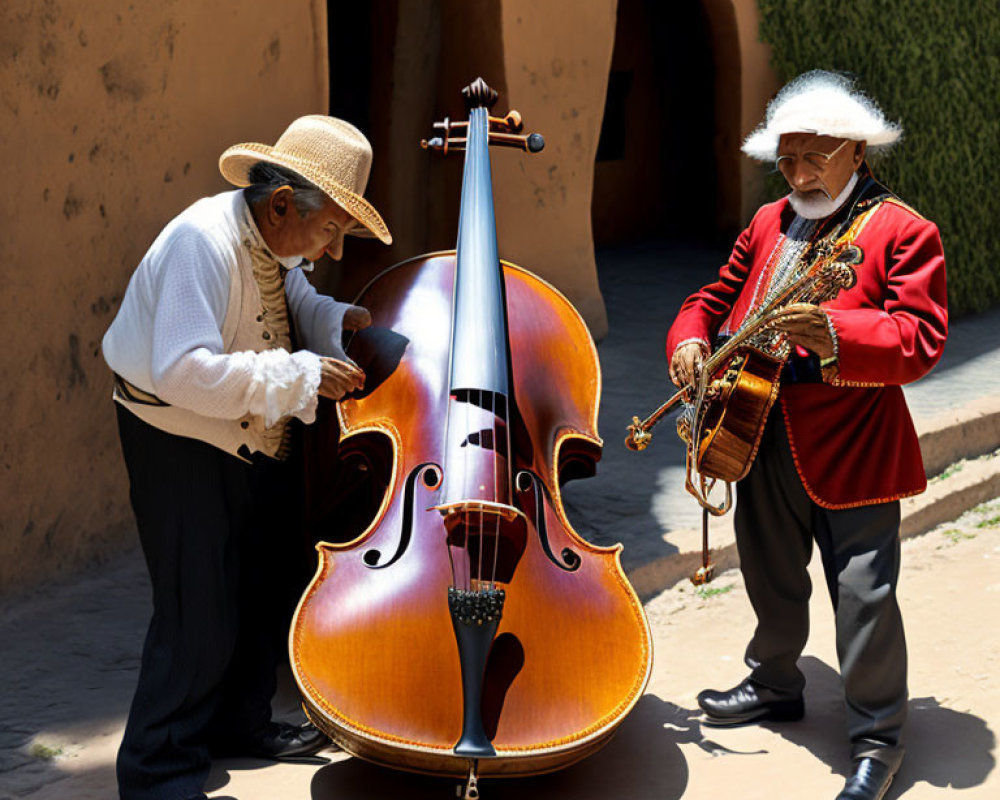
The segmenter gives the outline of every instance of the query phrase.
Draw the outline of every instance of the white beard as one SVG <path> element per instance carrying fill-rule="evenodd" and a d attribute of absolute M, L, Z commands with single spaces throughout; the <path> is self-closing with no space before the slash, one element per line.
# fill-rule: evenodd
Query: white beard
<path fill-rule="evenodd" d="M 841 207 L 855 187 L 858 180 L 858 174 L 854 173 L 842 191 L 837 197 L 832 199 L 819 192 L 803 194 L 793 190 L 788 196 L 789 202 L 793 209 L 798 215 L 807 219 L 820 219 L 830 216 Z"/>

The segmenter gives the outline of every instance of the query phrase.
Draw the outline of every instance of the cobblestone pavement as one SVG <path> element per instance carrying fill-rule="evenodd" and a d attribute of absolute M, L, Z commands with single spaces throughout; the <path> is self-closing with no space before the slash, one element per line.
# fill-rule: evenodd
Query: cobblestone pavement
<path fill-rule="evenodd" d="M 140 554 L 135 552 L 63 585 L 44 587 L 30 596 L 0 607 L 0 800 L 25 797 L 55 780 L 72 775 L 72 793 L 41 790 L 37 798 L 99 798 L 113 795 L 113 759 L 134 685 L 139 653 L 149 613 L 148 584 Z M 647 245 L 599 253 L 600 279 L 609 309 L 610 333 L 599 349 L 605 383 L 599 426 L 606 449 L 596 477 L 567 485 L 564 497 L 569 516 L 580 533 L 597 544 L 625 543 L 624 560 L 627 569 L 675 551 L 670 532 L 699 525 L 698 506 L 683 493 L 683 452 L 668 420 L 660 427 L 654 447 L 639 456 L 623 448 L 624 429 L 633 414 L 646 415 L 669 394 L 662 344 L 669 321 L 686 294 L 712 279 L 725 251 L 669 245 Z M 1000 390 L 1000 310 L 955 323 L 942 365 L 929 377 L 906 390 L 915 415 L 930 415 Z M 683 723 L 684 709 L 655 697 L 640 708 L 643 730 L 659 736 Z M 364 797 L 363 784 L 375 774 L 363 767 L 354 768 L 360 793 L 340 796 Z M 295 715 L 295 696 L 288 692 L 277 704 L 282 715 Z M 645 759 L 633 754 L 626 762 L 641 770 Z M 597 785 L 604 785 L 598 771 L 589 771 Z"/>

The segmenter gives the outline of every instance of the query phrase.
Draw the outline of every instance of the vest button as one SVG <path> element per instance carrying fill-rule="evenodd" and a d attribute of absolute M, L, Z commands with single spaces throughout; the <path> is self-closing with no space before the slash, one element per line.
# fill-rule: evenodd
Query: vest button
<path fill-rule="evenodd" d="M 248 429 L 249 425 L 248 421 L 245 420 L 240 423 L 242 429 Z"/>
<path fill-rule="evenodd" d="M 263 334 L 263 339 L 268 340 L 271 338 L 271 334 L 269 332 L 265 331 Z"/>
<path fill-rule="evenodd" d="M 256 321 L 258 322 L 262 322 L 263 320 L 263 314 L 259 314 L 258 316 L 257 314 Z"/>

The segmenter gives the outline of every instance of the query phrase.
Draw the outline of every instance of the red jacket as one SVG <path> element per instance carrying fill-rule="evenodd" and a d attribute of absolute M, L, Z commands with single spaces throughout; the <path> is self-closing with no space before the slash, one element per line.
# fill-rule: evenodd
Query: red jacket
<path fill-rule="evenodd" d="M 799 476 L 809 496 L 822 507 L 844 508 L 884 502 L 920 493 L 927 486 L 918 441 L 900 385 L 923 377 L 941 357 L 947 334 L 947 307 L 944 257 L 937 227 L 891 196 L 883 200 L 854 242 L 864 253 L 856 285 L 824 305 L 839 338 L 839 375 L 828 383 L 782 383 L 779 396 Z M 710 343 L 733 310 L 745 314 L 746 295 L 739 303 L 744 287 L 753 287 L 777 241 L 794 216 L 786 198 L 761 208 L 737 241 L 727 264 L 720 269 L 719 279 L 685 300 L 668 334 L 666 351 L 669 360 L 680 342 L 697 337 Z M 860 198 L 858 212 L 876 202 L 880 186 L 864 175 L 850 202 Z"/>

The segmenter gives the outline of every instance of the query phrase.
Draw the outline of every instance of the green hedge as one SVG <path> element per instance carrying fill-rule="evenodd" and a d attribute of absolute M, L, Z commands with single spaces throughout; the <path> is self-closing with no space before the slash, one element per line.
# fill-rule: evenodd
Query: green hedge
<path fill-rule="evenodd" d="M 940 226 L 948 265 L 949 301 L 952 315 L 975 312 L 1000 304 L 1000 87 L 1000 17 L 995 0 L 759 0 L 761 39 L 773 47 L 773 66 L 783 82 L 815 67 L 849 73 L 880 105 L 891 119 L 902 122 L 905 136 L 895 148 L 871 164 L 877 177 L 909 204 Z"/>

